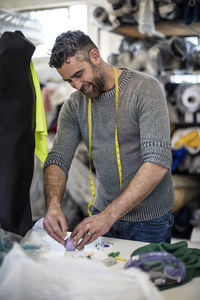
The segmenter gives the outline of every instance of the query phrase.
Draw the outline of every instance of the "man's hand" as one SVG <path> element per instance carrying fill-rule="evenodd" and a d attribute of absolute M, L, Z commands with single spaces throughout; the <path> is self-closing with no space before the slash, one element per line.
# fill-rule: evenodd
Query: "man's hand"
<path fill-rule="evenodd" d="M 65 217 L 63 212 L 61 208 L 61 204 L 63 196 L 66 186 L 66 181 L 67 179 L 65 174 L 62 169 L 58 166 L 53 164 L 48 166 L 45 170 L 44 175 L 44 186 L 46 205 L 47 211 L 45 216 L 43 225 L 48 234 L 53 238 L 60 243 L 64 245 L 64 239 L 66 235 L 68 229 Z"/>
<path fill-rule="evenodd" d="M 68 229 L 66 221 L 66 219 L 62 210 L 60 207 L 54 207 L 56 206 L 52 207 L 49 207 L 45 216 L 43 224 L 45 229 L 50 236 L 60 243 L 64 245 L 65 243 L 64 239 L 67 233 Z"/>
<path fill-rule="evenodd" d="M 85 245 L 90 243 L 97 239 L 98 237 L 103 235 L 108 232 L 111 227 L 113 224 L 109 222 L 109 218 L 105 216 L 103 212 L 96 215 L 86 218 L 76 226 L 71 235 L 71 238 L 74 238 L 74 242 L 73 244 L 75 247 L 76 245 L 79 250 L 83 248 L 84 246 Z M 79 244 L 80 239 L 82 239 L 80 243 Z"/>

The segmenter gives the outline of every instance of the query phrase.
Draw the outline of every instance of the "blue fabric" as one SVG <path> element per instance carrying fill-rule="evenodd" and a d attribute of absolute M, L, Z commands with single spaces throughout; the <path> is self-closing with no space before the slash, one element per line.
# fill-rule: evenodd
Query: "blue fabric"
<path fill-rule="evenodd" d="M 172 156 L 173 158 L 172 167 L 171 166 L 172 174 L 181 163 L 185 157 L 188 152 L 183 146 L 182 148 L 181 148 L 177 150 L 173 149 L 172 152 Z"/>
<path fill-rule="evenodd" d="M 174 222 L 173 216 L 171 212 L 168 213 L 161 217 L 152 220 L 140 222 L 135 222 L 118 220 L 104 236 L 108 237 L 132 240 L 150 243 L 155 243 L 164 242 L 171 243 L 171 235 Z M 91 210 L 92 215 L 98 214 L 100 212 L 96 209 L 92 205 Z"/>
<path fill-rule="evenodd" d="M 190 24 L 194 23 L 198 21 L 200 17 L 200 0 L 190 1 L 188 0 L 186 4 L 185 3 L 184 14 L 185 24 Z"/>

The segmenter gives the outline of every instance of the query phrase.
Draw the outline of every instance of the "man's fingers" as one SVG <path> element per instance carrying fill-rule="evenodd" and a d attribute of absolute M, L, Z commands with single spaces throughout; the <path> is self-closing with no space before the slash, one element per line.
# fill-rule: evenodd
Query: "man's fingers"
<path fill-rule="evenodd" d="M 47 231 L 50 236 L 60 243 L 64 245 L 64 237 L 65 237 L 63 232 L 61 230 L 56 222 L 52 220 L 49 221 L 48 218 L 47 219 L 44 223 L 44 227 L 46 231 Z"/>
<path fill-rule="evenodd" d="M 71 235 L 72 239 L 73 237 L 74 239 L 81 230 L 82 234 L 86 234 L 84 233 L 89 230 L 90 226 L 89 228 L 89 224 L 86 223 L 86 219 L 85 219 L 79 223 L 74 229 Z M 79 238 L 80 239 L 82 236 Z"/>
<path fill-rule="evenodd" d="M 83 222 L 82 222 L 76 226 L 71 235 L 71 238 L 75 239 L 74 240 L 73 245 L 75 246 L 79 243 L 80 239 L 84 238 L 86 233 L 90 231 L 90 225 L 86 223 L 85 226 Z"/>
<path fill-rule="evenodd" d="M 60 219 L 62 218 L 57 217 L 59 218 L 54 219 L 50 217 L 47 217 L 47 221 L 50 226 L 52 230 L 56 235 L 62 239 L 64 239 L 65 235 L 65 234 L 62 230 L 61 226 L 60 225 Z"/>
<path fill-rule="evenodd" d="M 97 239 L 99 236 L 104 234 L 108 231 L 110 227 L 107 223 L 104 217 L 103 218 L 100 214 L 98 215 L 92 216 L 85 219 L 79 224 L 76 226 L 71 235 L 71 238 L 73 238 L 73 245 L 79 249 L 82 249 L 85 245 L 90 243 Z"/>
<path fill-rule="evenodd" d="M 53 232 L 51 232 L 50 236 L 58 242 L 62 244 L 63 246 L 65 243 L 65 241 L 59 237 Z"/>
<path fill-rule="evenodd" d="M 99 236 L 98 234 L 94 234 L 90 237 L 92 238 L 86 243 L 89 244 L 96 240 Z"/>
<path fill-rule="evenodd" d="M 63 231 L 64 237 L 65 237 L 67 233 L 68 229 L 65 218 L 63 218 L 59 217 L 58 220 L 62 233 Z"/>
<path fill-rule="evenodd" d="M 87 244 L 89 244 L 93 236 L 94 235 L 90 232 L 86 232 L 83 238 L 80 243 L 79 243 L 77 248 L 80 250 Z"/>

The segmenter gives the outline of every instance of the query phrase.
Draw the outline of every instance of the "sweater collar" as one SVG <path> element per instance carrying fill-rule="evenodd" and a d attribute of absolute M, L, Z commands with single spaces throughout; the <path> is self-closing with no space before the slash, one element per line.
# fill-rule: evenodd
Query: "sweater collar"
<path fill-rule="evenodd" d="M 125 68 L 120 68 L 123 70 L 118 79 L 118 81 L 119 91 L 123 90 L 122 89 L 126 84 L 130 78 L 132 74 L 133 73 L 129 70 Z M 101 93 L 100 96 L 95 99 L 95 100 L 99 101 L 100 99 L 104 99 L 109 98 L 115 96 L 115 86 L 114 84 L 113 88 L 108 91 Z"/>

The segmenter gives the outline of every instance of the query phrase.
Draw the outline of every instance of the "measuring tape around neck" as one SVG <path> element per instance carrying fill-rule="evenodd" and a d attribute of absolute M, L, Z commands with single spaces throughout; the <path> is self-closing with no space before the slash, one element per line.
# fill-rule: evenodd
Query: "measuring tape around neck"
<path fill-rule="evenodd" d="M 120 193 L 122 190 L 122 171 L 120 154 L 118 138 L 117 119 L 118 96 L 119 95 L 118 80 L 117 70 L 113 67 L 115 83 L 115 141 L 116 155 L 118 168 L 120 187 Z M 92 160 L 91 156 L 92 136 L 92 107 L 91 98 L 89 98 L 88 109 L 88 123 L 89 143 L 89 157 L 90 177 L 90 183 L 92 194 L 92 200 L 89 202 L 88 207 L 88 213 L 90 217 L 92 215 L 90 209 L 95 197 L 95 189 L 93 180 L 92 176 L 91 161 Z"/>

